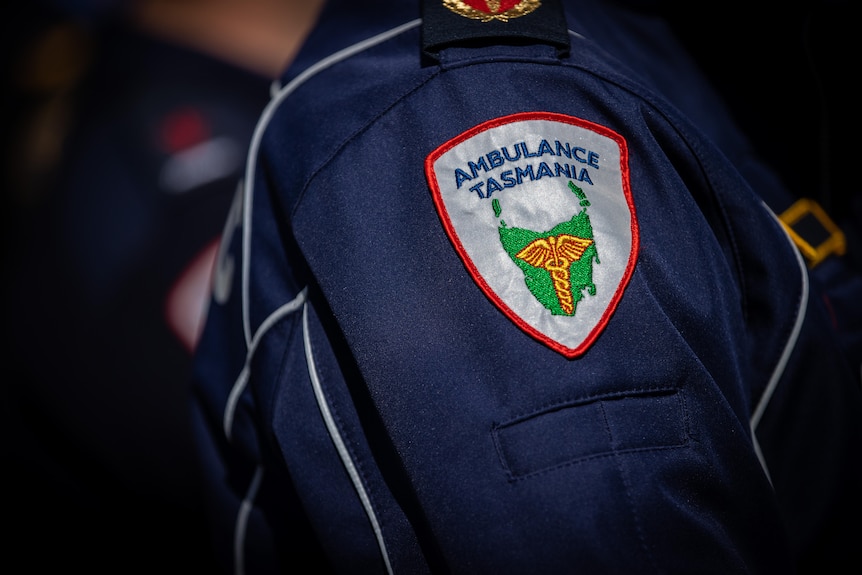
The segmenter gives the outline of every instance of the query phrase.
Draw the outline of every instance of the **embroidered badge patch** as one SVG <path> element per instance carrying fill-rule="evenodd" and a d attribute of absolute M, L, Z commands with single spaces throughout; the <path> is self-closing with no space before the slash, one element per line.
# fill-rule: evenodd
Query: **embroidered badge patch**
<path fill-rule="evenodd" d="M 504 22 L 530 13 L 541 5 L 540 0 L 443 0 L 443 4 L 450 10 L 462 16 L 486 22 L 497 19 Z"/>
<path fill-rule="evenodd" d="M 426 159 L 426 173 L 439 216 L 458 254 L 480 288 L 519 328 L 570 359 L 581 355 L 602 332 L 618 304 L 634 270 L 639 244 L 637 221 L 628 178 L 626 141 L 618 134 L 602 126 L 566 115 L 535 112 L 501 117 L 474 127 L 436 149 Z"/>

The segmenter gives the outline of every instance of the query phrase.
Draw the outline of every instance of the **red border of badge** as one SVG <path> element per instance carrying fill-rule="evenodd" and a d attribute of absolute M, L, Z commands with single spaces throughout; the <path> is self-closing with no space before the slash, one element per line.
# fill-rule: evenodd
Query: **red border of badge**
<path fill-rule="evenodd" d="M 639 250 L 639 230 L 629 181 L 628 152 L 626 142 L 622 136 L 605 127 L 585 120 L 562 114 L 550 112 L 523 112 L 493 119 L 480 124 L 444 143 L 427 156 L 425 163 L 425 172 L 431 188 L 433 200 L 446 233 L 474 280 L 490 300 L 511 320 L 529 335 L 570 359 L 580 356 L 590 347 L 604 329 L 612 316 L 633 274 Z M 614 295 L 599 320 L 579 346 L 575 348 L 569 348 L 552 339 L 534 328 L 508 307 L 490 287 L 478 271 L 455 231 L 441 196 L 439 186 L 434 169 L 434 164 L 439 157 L 459 144 L 476 135 L 489 129 L 510 123 L 524 120 L 546 120 L 572 124 L 595 132 L 616 141 L 620 151 L 620 167 L 623 192 L 631 214 L 632 245 L 625 271 Z"/>

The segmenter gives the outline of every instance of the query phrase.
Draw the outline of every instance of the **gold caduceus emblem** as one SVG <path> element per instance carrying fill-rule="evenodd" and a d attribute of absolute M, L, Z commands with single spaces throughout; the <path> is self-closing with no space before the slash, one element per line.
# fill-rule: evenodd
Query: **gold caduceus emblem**
<path fill-rule="evenodd" d="M 517 253 L 516 257 L 535 267 L 542 268 L 550 273 L 557 298 L 563 311 L 570 316 L 574 311 L 574 304 L 571 290 L 570 267 L 573 262 L 579 260 L 585 251 L 593 242 L 589 239 L 581 238 L 568 234 L 561 234 L 534 240 Z"/>
<path fill-rule="evenodd" d="M 541 0 L 443 0 L 443 4 L 450 10 L 462 16 L 486 22 L 497 20 L 505 22 L 511 19 L 526 15 L 533 11 L 541 5 Z"/>

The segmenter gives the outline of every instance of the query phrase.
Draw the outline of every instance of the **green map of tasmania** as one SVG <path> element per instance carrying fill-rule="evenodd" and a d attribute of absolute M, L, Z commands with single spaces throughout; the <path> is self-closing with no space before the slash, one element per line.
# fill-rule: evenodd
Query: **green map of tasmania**
<path fill-rule="evenodd" d="M 538 301 L 554 315 L 575 316 L 577 305 L 583 298 L 585 290 L 590 296 L 595 296 L 596 290 L 593 280 L 593 262 L 600 263 L 587 210 L 590 204 L 583 190 L 570 181 L 569 188 L 579 199 L 582 210 L 569 219 L 558 224 L 548 231 L 536 231 L 515 227 L 509 228 L 504 221 L 500 220 L 499 234 L 502 247 L 523 272 L 526 286 Z M 499 219 L 503 210 L 498 199 L 492 202 L 495 216 Z"/>

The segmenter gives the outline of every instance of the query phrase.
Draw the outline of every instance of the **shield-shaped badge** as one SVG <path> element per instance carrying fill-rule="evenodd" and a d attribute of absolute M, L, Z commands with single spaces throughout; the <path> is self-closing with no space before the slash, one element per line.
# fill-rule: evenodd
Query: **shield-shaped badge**
<path fill-rule="evenodd" d="M 450 239 L 472 277 L 488 297 L 522 330 L 570 359 L 579 356 L 596 340 L 613 314 L 633 273 L 638 251 L 638 226 L 629 183 L 626 142 L 620 135 L 602 126 L 572 116 L 543 112 L 513 114 L 485 122 L 443 144 L 426 158 L 426 173 L 438 213 Z"/>

